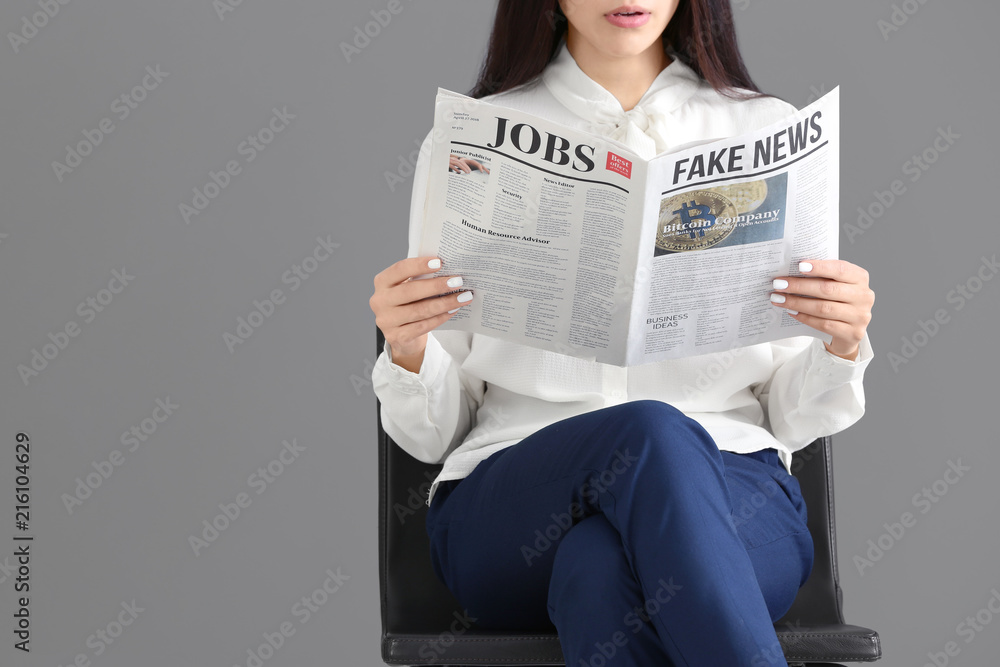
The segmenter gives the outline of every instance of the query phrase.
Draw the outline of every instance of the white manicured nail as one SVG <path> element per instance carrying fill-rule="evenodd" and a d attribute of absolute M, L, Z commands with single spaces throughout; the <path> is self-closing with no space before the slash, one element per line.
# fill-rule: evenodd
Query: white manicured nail
<path fill-rule="evenodd" d="M 786 299 L 784 295 L 776 294 L 772 293 L 770 296 L 770 300 L 775 303 L 785 303 Z"/>
<path fill-rule="evenodd" d="M 773 289 L 786 289 L 789 285 L 787 281 L 782 279 L 773 279 Z"/>
<path fill-rule="evenodd" d="M 806 273 L 811 271 L 813 268 L 812 264 L 808 262 L 799 262 L 799 268 L 800 272 Z"/>
<path fill-rule="evenodd" d="M 448 314 L 452 314 L 458 311 L 459 309 L 460 308 L 457 308 L 453 309 L 448 311 L 447 310 Z"/>
<path fill-rule="evenodd" d="M 473 300 L 473 293 L 470 291 L 464 291 L 457 297 L 457 301 L 463 303 Z"/>
<path fill-rule="evenodd" d="M 790 315 L 797 315 L 798 313 L 798 311 L 790 310 L 786 309 L 786 312 Z"/>
<path fill-rule="evenodd" d="M 433 259 L 428 261 L 428 268 L 436 270 L 441 268 L 441 263 L 440 259 Z"/>
<path fill-rule="evenodd" d="M 463 285 L 463 280 L 461 276 L 456 276 L 449 279 L 446 284 L 450 287 L 454 288 L 459 287 Z"/>

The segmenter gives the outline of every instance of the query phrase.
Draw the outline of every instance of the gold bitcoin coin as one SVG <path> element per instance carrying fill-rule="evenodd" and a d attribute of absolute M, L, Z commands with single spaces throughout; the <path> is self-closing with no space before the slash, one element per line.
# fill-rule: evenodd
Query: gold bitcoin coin
<path fill-rule="evenodd" d="M 762 180 L 744 183 L 710 188 L 710 191 L 717 192 L 732 201 L 740 215 L 751 212 L 758 208 L 767 197 L 768 189 L 766 181 Z"/>
<path fill-rule="evenodd" d="M 737 208 L 730 199 L 719 193 L 711 190 L 700 190 L 664 199 L 661 204 L 656 246 L 666 251 L 683 252 L 709 248 L 719 243 L 729 236 L 736 227 Z"/>

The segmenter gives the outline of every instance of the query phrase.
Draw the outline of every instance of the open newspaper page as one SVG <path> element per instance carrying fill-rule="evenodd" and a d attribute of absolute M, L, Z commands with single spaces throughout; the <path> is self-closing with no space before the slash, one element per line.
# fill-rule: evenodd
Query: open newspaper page
<path fill-rule="evenodd" d="M 642 218 L 646 164 L 621 144 L 529 114 L 438 89 L 428 194 L 419 252 L 441 256 L 446 273 L 463 276 L 463 289 L 472 289 L 476 297 L 439 328 L 476 332 L 521 344 L 621 366 L 624 361 L 632 292 L 620 287 L 633 284 L 641 231 L 638 224 L 627 224 Z"/>
<path fill-rule="evenodd" d="M 799 260 L 838 258 L 839 207 L 839 87 L 801 111 L 756 132 L 709 143 L 653 159 L 648 166 L 647 189 L 626 365 L 714 352 L 806 334 L 830 342 L 831 337 L 797 321 L 769 301 L 773 277 L 798 274 Z"/>

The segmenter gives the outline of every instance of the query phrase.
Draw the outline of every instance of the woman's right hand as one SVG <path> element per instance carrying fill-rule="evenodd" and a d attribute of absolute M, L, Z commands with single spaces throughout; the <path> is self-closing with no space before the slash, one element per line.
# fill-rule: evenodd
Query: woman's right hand
<path fill-rule="evenodd" d="M 462 279 L 458 276 L 440 276 L 417 280 L 416 277 L 439 270 L 441 266 L 440 259 L 426 256 L 405 259 L 395 263 L 376 275 L 374 279 L 374 293 L 369 302 L 378 327 L 391 347 L 393 364 L 415 373 L 420 371 L 427 339 L 426 334 L 450 318 L 458 308 L 472 301 L 472 291 L 446 294 L 462 286 Z"/>

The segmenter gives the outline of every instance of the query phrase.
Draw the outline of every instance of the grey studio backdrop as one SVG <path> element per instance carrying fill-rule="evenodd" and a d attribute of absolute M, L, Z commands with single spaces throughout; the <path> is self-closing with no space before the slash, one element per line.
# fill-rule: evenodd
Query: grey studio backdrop
<path fill-rule="evenodd" d="M 484 53 L 494 2 L 182 0 L 167 2 L 9 0 L 0 7 L 0 323 L 0 665 L 157 667 L 261 664 L 375 666 L 380 663 L 375 402 L 370 383 L 375 331 L 368 303 L 374 274 L 405 255 L 411 159 L 430 126 L 436 87 L 468 91 Z M 843 116 L 841 257 L 868 268 L 877 297 L 870 333 L 876 355 L 866 375 L 868 414 L 834 439 L 840 568 L 848 621 L 878 629 L 888 665 L 993 665 L 1000 650 L 997 493 L 998 268 L 996 82 L 998 6 L 972 0 L 738 0 L 733 4 L 744 54 L 758 85 L 800 107 L 840 84 Z M 30 437 L 28 526 L 17 527 L 17 434 Z M 16 649 L 19 597 L 29 597 L 30 654 Z M 28 569 L 19 574 L 15 550 L 30 544 Z"/>

